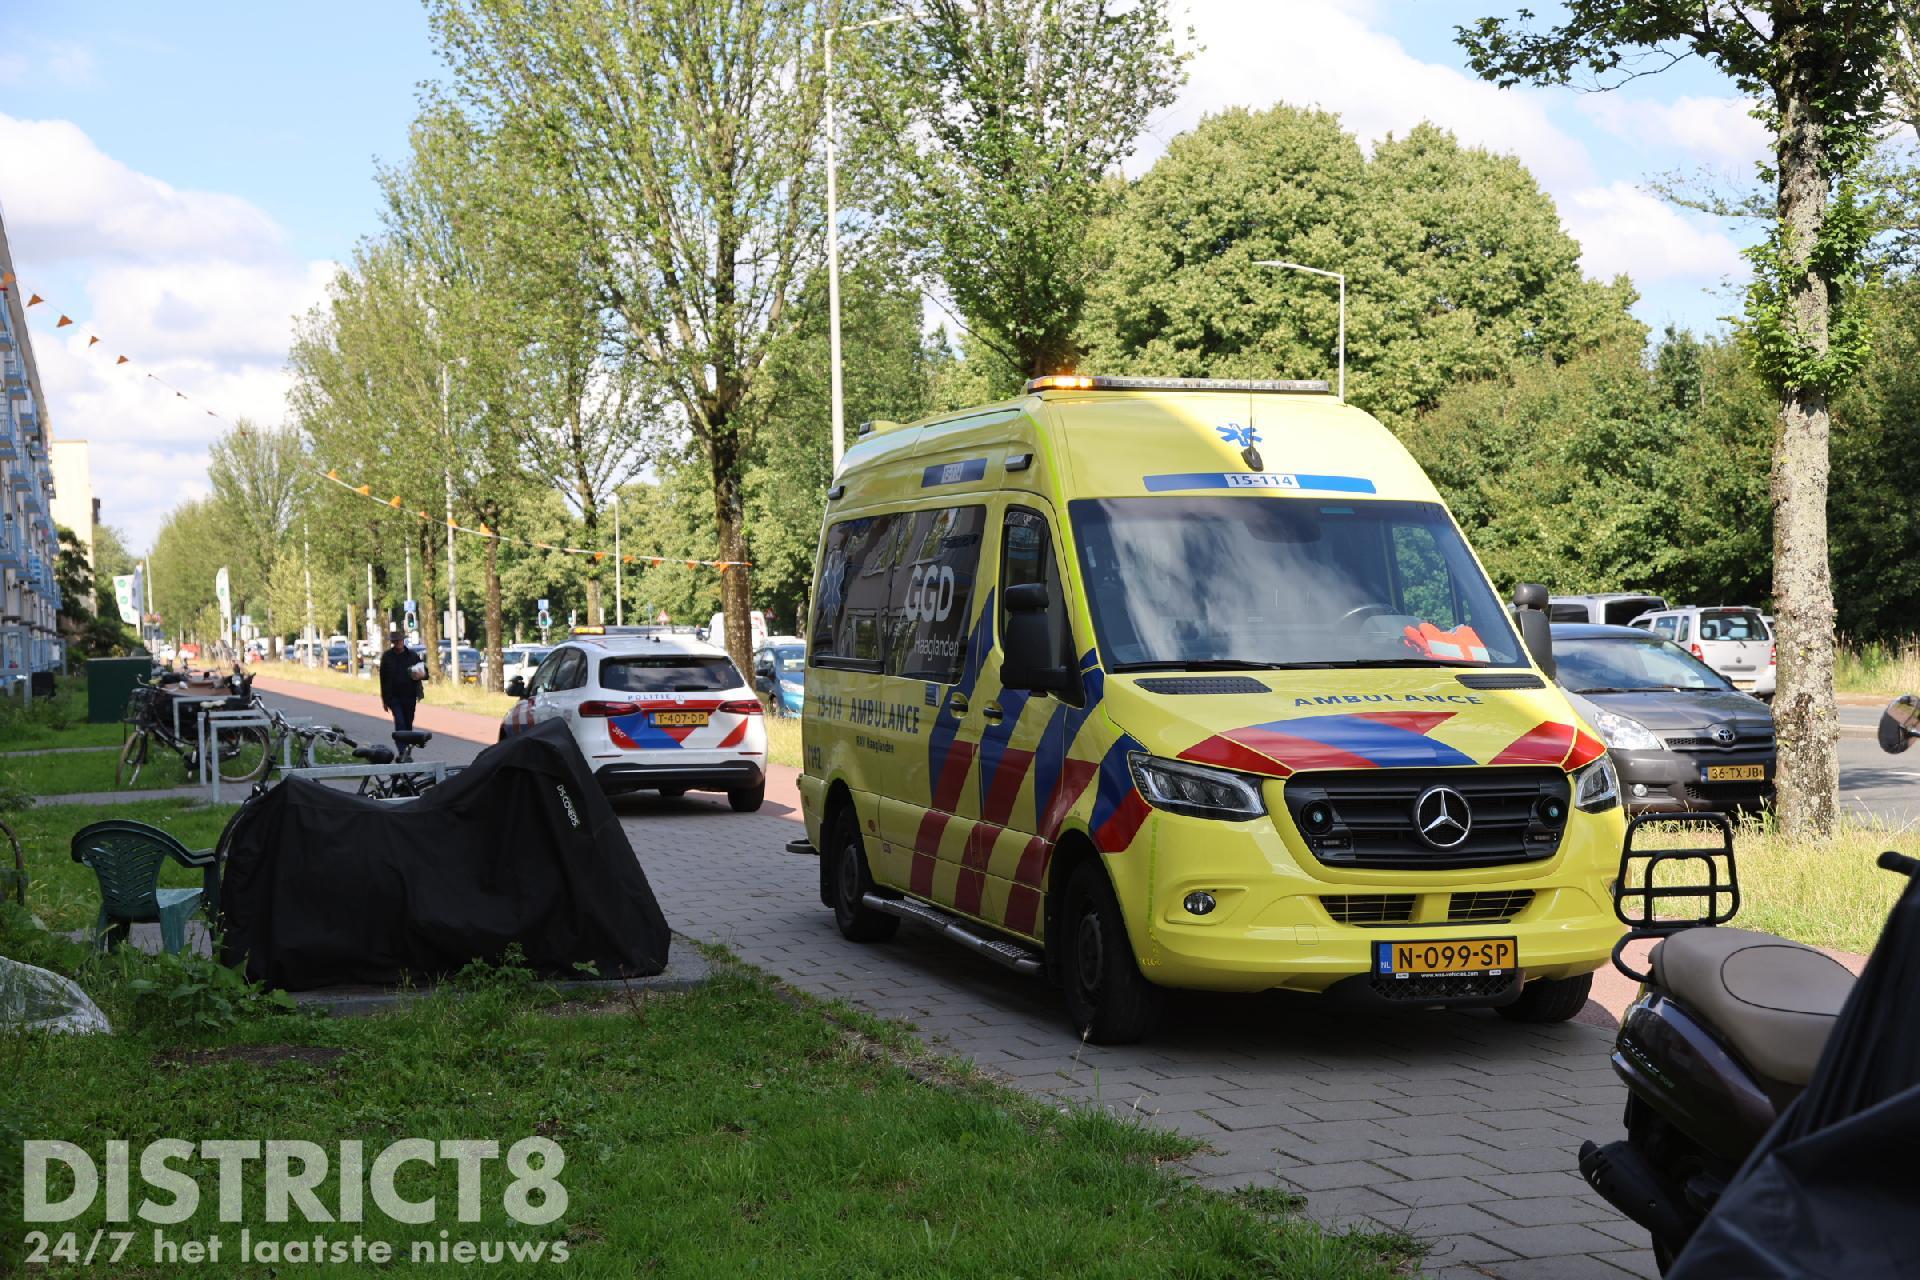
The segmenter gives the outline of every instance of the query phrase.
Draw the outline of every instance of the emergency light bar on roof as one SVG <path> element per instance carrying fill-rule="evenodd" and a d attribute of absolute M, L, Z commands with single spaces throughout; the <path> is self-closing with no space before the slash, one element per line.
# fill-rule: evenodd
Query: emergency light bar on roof
<path fill-rule="evenodd" d="M 1028 393 L 1056 390 L 1149 390 L 1326 394 L 1331 390 L 1325 380 L 1256 380 L 1136 377 L 1070 374 L 1041 376 L 1028 381 L 1025 388 Z"/>

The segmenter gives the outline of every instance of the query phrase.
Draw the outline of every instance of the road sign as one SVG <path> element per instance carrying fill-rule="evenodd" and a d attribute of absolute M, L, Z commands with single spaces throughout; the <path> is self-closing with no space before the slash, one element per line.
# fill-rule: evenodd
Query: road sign
<path fill-rule="evenodd" d="M 412 599 L 407 599 L 403 605 L 403 612 L 409 615 L 417 614 L 417 602 Z"/>
<path fill-rule="evenodd" d="M 540 613 L 545 614 L 549 612 L 549 602 L 548 598 L 539 598 L 537 602 L 537 608 Z"/>

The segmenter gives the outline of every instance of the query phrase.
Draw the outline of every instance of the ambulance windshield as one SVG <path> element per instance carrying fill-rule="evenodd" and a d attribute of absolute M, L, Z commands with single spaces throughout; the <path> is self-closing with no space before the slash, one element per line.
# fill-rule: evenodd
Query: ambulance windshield
<path fill-rule="evenodd" d="M 1512 625 L 1449 517 L 1438 504 L 1388 501 L 1340 502 L 1252 496 L 1083 499 L 1069 505 L 1101 657 L 1110 671 L 1404 666 L 1522 666 L 1523 652 Z"/>

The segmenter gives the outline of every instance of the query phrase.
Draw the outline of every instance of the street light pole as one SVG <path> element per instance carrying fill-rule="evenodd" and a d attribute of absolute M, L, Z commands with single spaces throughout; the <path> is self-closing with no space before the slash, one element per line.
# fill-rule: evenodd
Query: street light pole
<path fill-rule="evenodd" d="M 616 626 L 624 626 L 623 597 L 623 574 L 621 554 L 621 533 L 620 496 L 617 489 L 613 495 L 613 510 L 615 545 L 616 595 Z"/>
<path fill-rule="evenodd" d="M 460 613 L 457 595 L 457 571 L 453 513 L 453 491 L 450 466 L 443 468 L 448 569 L 449 639 L 449 680 L 457 689 L 459 682 Z M 450 399 L 450 368 L 443 361 L 441 384 L 443 419 L 443 434 L 451 458 Z"/>
<path fill-rule="evenodd" d="M 832 425 L 832 468 L 837 475 L 844 452 L 844 391 L 841 334 L 839 270 L 839 240 L 837 222 L 837 133 L 833 67 L 833 41 L 838 33 L 895 24 L 916 16 L 917 11 L 910 10 L 905 13 L 827 29 L 824 40 L 825 106 L 826 144 L 825 148 L 828 237 L 830 377 Z"/>
<path fill-rule="evenodd" d="M 315 623 L 311 579 L 310 556 L 310 545 L 307 519 L 303 516 L 303 570 L 305 585 L 306 607 L 306 646 L 305 663 L 310 668 L 315 667 Z"/>
<path fill-rule="evenodd" d="M 1276 260 L 1256 260 L 1253 265 L 1297 271 L 1336 280 L 1339 288 L 1337 354 L 1338 367 L 1337 398 L 1344 404 L 1345 339 L 1346 325 L 1346 278 L 1343 273 L 1331 271 L 1295 263 Z"/>

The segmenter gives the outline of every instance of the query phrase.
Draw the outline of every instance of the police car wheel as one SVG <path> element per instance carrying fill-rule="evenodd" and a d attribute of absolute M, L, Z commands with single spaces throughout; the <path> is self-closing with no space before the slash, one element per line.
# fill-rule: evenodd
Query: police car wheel
<path fill-rule="evenodd" d="M 894 936 L 900 924 L 898 917 L 875 911 L 863 905 L 862 898 L 873 887 L 855 811 L 849 804 L 837 816 L 831 841 L 822 856 L 830 859 L 831 897 L 836 924 L 845 938 L 858 942 L 884 941 Z"/>
<path fill-rule="evenodd" d="M 1162 991 L 1140 975 L 1120 912 L 1104 870 L 1096 863 L 1085 863 L 1075 871 L 1067 886 L 1060 919 L 1060 938 L 1064 951 L 1059 968 L 1067 1010 L 1075 1028 L 1094 1043 L 1116 1044 L 1137 1041 L 1151 1030 L 1162 1010 Z"/>
<path fill-rule="evenodd" d="M 730 790 L 727 794 L 730 806 L 734 812 L 745 813 L 755 812 L 763 806 L 765 792 L 765 781 L 753 787 Z"/>

